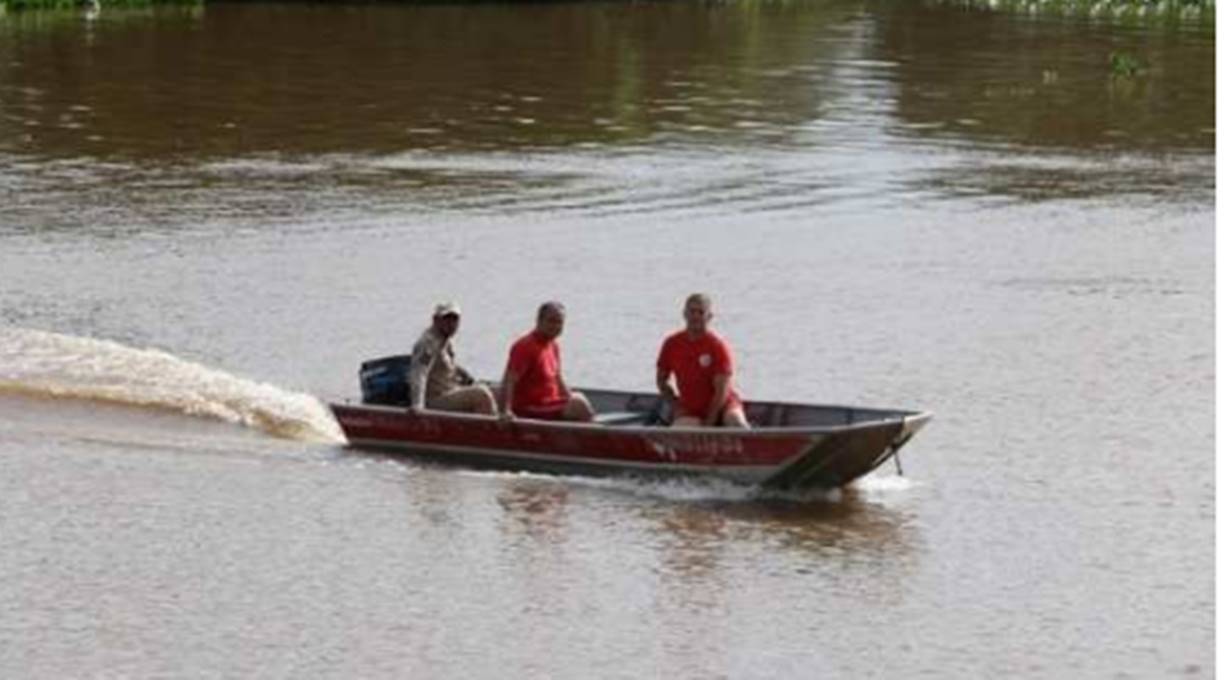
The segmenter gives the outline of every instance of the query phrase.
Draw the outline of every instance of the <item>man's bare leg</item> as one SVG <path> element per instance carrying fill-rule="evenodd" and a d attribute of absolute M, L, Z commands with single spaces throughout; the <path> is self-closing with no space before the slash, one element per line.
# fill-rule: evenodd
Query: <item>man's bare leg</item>
<path fill-rule="evenodd" d="M 751 427 L 742 406 L 732 406 L 724 409 L 721 419 L 721 426 L 731 428 L 749 429 Z"/>
<path fill-rule="evenodd" d="M 740 407 L 734 407 L 725 409 L 718 425 L 723 427 L 745 429 L 749 429 L 750 425 L 742 408 Z M 702 427 L 706 426 L 700 418 L 685 415 L 676 417 L 672 422 L 671 427 Z"/>
<path fill-rule="evenodd" d="M 595 415 L 594 409 L 587 398 L 580 392 L 571 392 L 571 396 L 562 413 L 562 418 L 567 421 L 588 422 L 593 420 Z"/>
<path fill-rule="evenodd" d="M 456 389 L 434 400 L 427 406 L 434 409 L 453 412 L 463 412 L 490 415 L 496 414 L 496 402 L 490 389 L 483 385 L 474 385 Z"/>

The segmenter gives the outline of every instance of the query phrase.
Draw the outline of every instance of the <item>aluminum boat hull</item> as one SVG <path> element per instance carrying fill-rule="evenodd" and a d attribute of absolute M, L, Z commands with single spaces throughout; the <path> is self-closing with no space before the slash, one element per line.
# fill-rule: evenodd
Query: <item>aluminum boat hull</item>
<path fill-rule="evenodd" d="M 595 423 L 568 423 L 521 419 L 503 421 L 492 417 L 432 411 L 413 413 L 399 406 L 331 403 L 331 408 L 351 446 L 397 453 L 477 468 L 601 476 L 622 475 L 645 477 L 706 477 L 769 489 L 789 490 L 826 489 L 844 486 L 889 460 L 932 416 L 924 412 L 767 402 L 747 402 L 746 412 L 754 427 L 749 430 L 725 428 L 673 428 L 648 424 L 658 406 L 658 395 L 605 390 L 583 389 L 601 416 Z"/>

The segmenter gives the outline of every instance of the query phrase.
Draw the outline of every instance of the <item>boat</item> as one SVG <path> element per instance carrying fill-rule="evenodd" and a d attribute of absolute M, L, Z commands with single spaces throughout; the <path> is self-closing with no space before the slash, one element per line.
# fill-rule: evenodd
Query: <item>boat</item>
<path fill-rule="evenodd" d="M 841 488 L 887 462 L 933 417 L 930 412 L 766 401 L 745 401 L 745 412 L 753 428 L 668 427 L 668 403 L 656 393 L 576 388 L 588 397 L 598 415 L 594 422 L 580 423 L 497 417 L 430 410 L 409 411 L 403 377 L 408 357 L 403 355 L 366 362 L 362 367 L 362 403 L 331 403 L 331 408 L 351 447 L 391 452 L 475 468 L 593 476 L 673 477 L 717 479 L 768 490 L 793 491 Z"/>

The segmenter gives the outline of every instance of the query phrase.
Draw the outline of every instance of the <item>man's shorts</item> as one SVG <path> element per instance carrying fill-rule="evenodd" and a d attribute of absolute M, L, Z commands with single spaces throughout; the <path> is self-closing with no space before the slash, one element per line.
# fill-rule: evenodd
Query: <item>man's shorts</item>
<path fill-rule="evenodd" d="M 744 407 L 740 398 L 736 395 L 730 395 L 727 401 L 719 415 L 715 425 L 722 426 L 725 414 L 731 410 L 737 409 L 742 411 Z M 676 418 L 686 417 L 700 420 L 704 420 L 705 414 L 696 414 L 690 413 L 682 407 L 678 407 L 676 413 Z"/>
<path fill-rule="evenodd" d="M 519 417 L 533 419 L 555 421 L 562 420 L 567 401 L 549 402 L 549 403 L 524 406 L 514 406 L 514 412 Z"/>

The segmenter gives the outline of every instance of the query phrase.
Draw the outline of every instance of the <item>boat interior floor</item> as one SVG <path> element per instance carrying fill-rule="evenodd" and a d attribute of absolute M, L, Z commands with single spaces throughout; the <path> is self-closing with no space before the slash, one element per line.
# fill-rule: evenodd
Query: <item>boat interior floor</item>
<path fill-rule="evenodd" d="M 663 424 L 659 422 L 650 423 L 653 414 L 645 412 L 623 411 L 617 412 L 606 412 L 596 414 L 594 421 L 599 424 L 611 426 L 636 426 L 657 425 L 662 426 Z"/>

